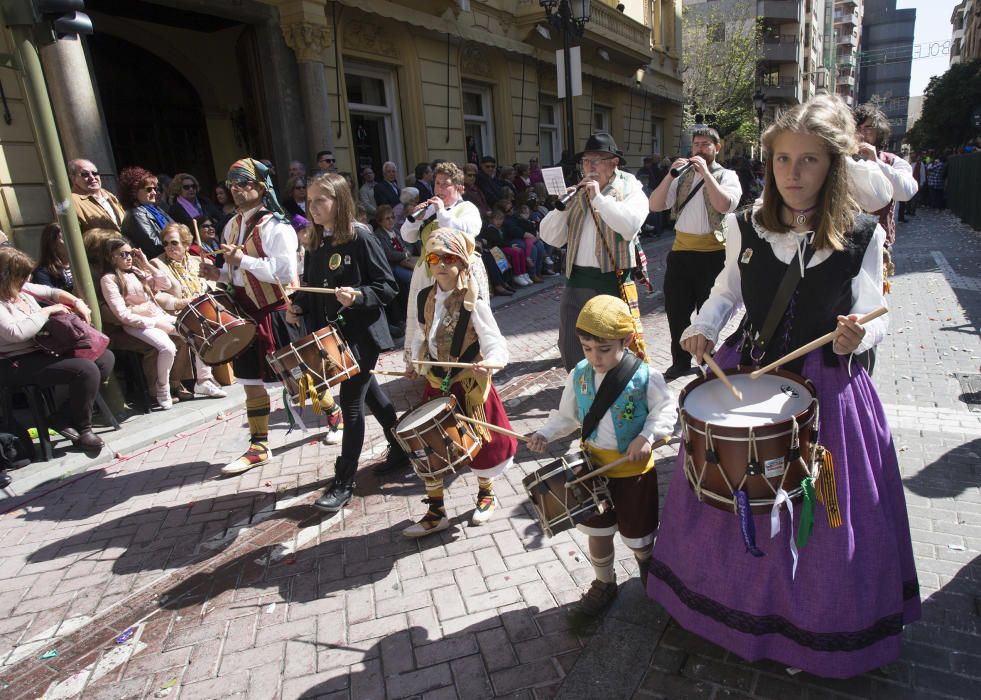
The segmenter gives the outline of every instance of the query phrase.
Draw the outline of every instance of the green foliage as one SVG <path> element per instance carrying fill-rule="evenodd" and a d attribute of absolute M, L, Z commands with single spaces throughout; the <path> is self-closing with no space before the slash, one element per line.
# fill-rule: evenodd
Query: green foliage
<path fill-rule="evenodd" d="M 740 2 L 723 8 L 703 4 L 684 7 L 682 19 L 684 35 L 682 69 L 686 109 L 684 127 L 691 126 L 695 112 L 716 114 L 716 122 L 722 137 L 737 131 L 744 131 L 750 142 L 756 142 L 756 114 L 752 101 L 758 64 L 762 57 L 762 22 L 755 14 L 755 3 Z M 724 26 L 725 41 L 712 41 L 720 37 Z"/>
<path fill-rule="evenodd" d="M 971 62 L 952 65 L 943 75 L 931 78 L 924 94 L 923 110 L 920 118 L 906 135 L 906 139 L 915 150 L 957 148 L 977 136 L 980 132 L 971 125 L 972 111 L 981 105 L 981 58 Z"/>

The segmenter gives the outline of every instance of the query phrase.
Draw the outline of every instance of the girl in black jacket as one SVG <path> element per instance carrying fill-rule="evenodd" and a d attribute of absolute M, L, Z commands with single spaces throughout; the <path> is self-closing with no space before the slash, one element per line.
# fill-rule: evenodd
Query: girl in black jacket
<path fill-rule="evenodd" d="M 335 480 L 315 504 L 318 509 L 333 513 L 341 509 L 352 497 L 355 475 L 364 440 L 365 404 L 382 426 L 390 446 L 385 461 L 376 470 L 381 472 L 408 467 L 408 457 L 395 441 L 392 432 L 396 419 L 396 409 L 371 373 L 381 352 L 392 349 L 393 345 L 384 308 L 397 295 L 397 286 L 383 250 L 368 228 L 354 220 L 355 207 L 347 180 L 338 174 L 326 173 L 312 178 L 308 183 L 307 210 L 314 222 L 306 237 L 303 279 L 303 286 L 336 289 L 336 294 L 297 293 L 293 298 L 289 320 L 298 315 L 306 315 L 311 332 L 335 321 L 360 367 L 359 374 L 339 384 L 339 397 L 344 423 L 341 454 L 335 462 Z"/>

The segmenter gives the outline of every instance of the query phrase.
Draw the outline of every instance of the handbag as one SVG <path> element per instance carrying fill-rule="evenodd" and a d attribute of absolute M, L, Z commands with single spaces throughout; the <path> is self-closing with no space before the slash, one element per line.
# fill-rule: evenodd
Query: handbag
<path fill-rule="evenodd" d="M 587 201 L 596 227 L 596 234 L 602 243 L 605 250 L 616 273 L 620 297 L 627 305 L 634 320 L 635 330 L 634 336 L 629 346 L 631 351 L 639 358 L 644 361 L 648 361 L 648 355 L 643 335 L 643 328 L 640 320 L 639 297 L 636 285 L 632 278 L 627 278 L 626 270 L 616 269 L 615 259 L 602 233 L 601 222 L 587 197 Z"/>
<path fill-rule="evenodd" d="M 47 353 L 61 357 L 74 357 L 94 361 L 105 352 L 109 344 L 109 338 L 73 313 L 60 313 L 50 317 L 35 337 L 35 342 Z"/>

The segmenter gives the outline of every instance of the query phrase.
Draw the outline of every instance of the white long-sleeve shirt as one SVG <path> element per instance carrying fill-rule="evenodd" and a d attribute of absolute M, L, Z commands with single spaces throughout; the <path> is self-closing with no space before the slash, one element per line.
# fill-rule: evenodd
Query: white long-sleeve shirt
<path fill-rule="evenodd" d="M 704 196 L 700 190 L 679 213 L 675 228 L 686 233 L 697 234 L 711 233 L 712 229 L 705 203 Z M 729 206 L 723 213 L 734 212 L 742 196 L 742 189 L 736 171 L 724 169 L 719 186 L 729 199 Z M 666 209 L 672 208 L 677 200 L 677 191 L 680 177 L 671 182 L 666 197 Z M 692 189 L 699 184 L 703 179 L 700 173 L 696 172 L 692 184 Z"/>
<path fill-rule="evenodd" d="M 673 431 L 677 416 L 676 398 L 669 392 L 661 374 L 651 369 L 646 398 L 648 413 L 643 427 L 638 435 L 653 443 L 657 438 L 670 435 Z M 536 431 L 549 441 L 568 435 L 581 426 L 578 413 L 574 375 L 570 373 L 563 390 L 558 409 L 551 410 L 546 423 Z M 608 409 L 598 423 L 595 439 L 589 439 L 590 444 L 600 449 L 619 450 L 613 420 Z M 594 377 L 594 387 L 598 391 L 606 373 L 595 372 Z"/>
<path fill-rule="evenodd" d="M 738 258 L 742 251 L 741 231 L 735 216 L 731 214 L 728 218 L 724 269 L 717 277 L 709 297 L 682 336 L 682 341 L 699 333 L 717 345 L 719 333 L 728 321 L 743 305 Z M 865 252 L 859 274 L 852 281 L 853 306 L 848 313 L 862 315 L 886 305 L 883 293 L 883 247 L 886 231 L 877 225 L 873 236 Z M 753 223 L 761 238 L 770 244 L 777 259 L 789 265 L 800 254 L 802 242 L 808 234 L 795 232 L 777 233 L 767 231 Z M 884 337 L 888 327 L 888 313 L 864 325 L 866 333 L 855 352 L 862 353 L 877 345 Z M 811 269 L 825 262 L 833 251 L 827 247 L 814 253 L 805 269 Z"/>
<path fill-rule="evenodd" d="M 894 186 L 881 167 L 881 163 L 874 161 L 862 160 L 856 161 L 851 158 L 845 158 L 846 167 L 851 187 L 851 195 L 861 209 L 866 212 L 874 212 L 881 209 L 892 201 L 894 196 Z"/>
<path fill-rule="evenodd" d="M 435 211 L 437 223 L 441 227 L 452 228 L 468 233 L 473 240 L 479 235 L 482 225 L 481 215 L 476 206 L 466 200 L 458 199 L 452 206 L 441 209 Z M 433 214 L 435 207 L 431 205 L 413 220 L 415 221 L 404 220 L 400 232 L 404 241 L 411 244 L 419 240 L 420 232 L 425 220 Z M 426 251 L 421 251 L 422 255 L 426 255 Z"/>
<path fill-rule="evenodd" d="M 611 196 L 599 194 L 590 201 L 601 221 L 627 241 L 634 240 L 649 213 L 648 199 L 640 182 L 631 174 L 619 171 L 624 178 L 624 198 L 620 202 Z M 539 231 L 539 236 L 544 243 L 560 248 L 568 242 L 568 223 L 569 209 L 564 211 L 552 210 L 541 220 Z M 596 268 L 601 266 L 595 255 L 596 237 L 596 227 L 592 216 L 585 216 L 582 234 L 574 262 L 575 266 Z"/>
<path fill-rule="evenodd" d="M 275 217 L 270 217 L 263 223 L 257 227 L 265 256 L 261 258 L 245 255 L 239 266 L 230 272 L 230 266 L 226 265 L 221 268 L 220 281 L 231 281 L 234 286 L 246 286 L 243 272 L 247 271 L 260 281 L 271 284 L 281 283 L 285 285 L 292 284 L 297 278 L 297 256 L 298 240 L 296 232 L 293 227 Z M 244 244 L 247 223 L 259 209 L 261 205 L 241 214 L 241 221 L 238 216 L 232 217 L 226 225 L 223 234 L 223 241 L 240 245 Z"/>
<path fill-rule="evenodd" d="M 481 353 L 483 357 L 482 364 L 504 366 L 508 363 L 509 355 L 506 342 L 500 331 L 489 305 L 486 300 L 478 298 L 471 314 L 471 318 L 480 346 Z M 437 339 L 443 328 L 442 321 L 446 314 L 445 301 L 452 292 L 445 292 L 437 287 L 433 322 L 428 340 L 430 358 L 437 358 Z M 411 341 L 411 358 L 418 358 L 424 338 L 424 319 L 419 319 Z"/>
<path fill-rule="evenodd" d="M 881 171 L 889 181 L 892 187 L 894 200 L 898 202 L 907 202 L 917 193 L 919 186 L 912 172 L 912 166 L 902 158 L 894 155 L 894 162 L 890 165 L 878 159 L 875 162 Z"/>

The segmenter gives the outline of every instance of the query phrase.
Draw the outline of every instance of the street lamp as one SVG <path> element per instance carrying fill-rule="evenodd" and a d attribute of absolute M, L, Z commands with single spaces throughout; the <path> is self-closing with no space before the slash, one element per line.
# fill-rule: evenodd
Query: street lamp
<path fill-rule="evenodd" d="M 763 119 L 763 115 L 766 103 L 766 99 L 764 93 L 759 88 L 753 96 L 753 102 L 758 118 L 758 143 L 762 152 L 762 145 L 761 140 Z"/>
<path fill-rule="evenodd" d="M 567 174 L 574 169 L 575 140 L 574 115 L 572 96 L 571 39 L 581 37 L 584 31 L 585 24 L 589 21 L 591 13 L 591 0 L 539 0 L 540 7 L 544 8 L 547 21 L 562 34 L 565 73 L 564 77 L 565 85 L 566 157 L 564 164 Z"/>

